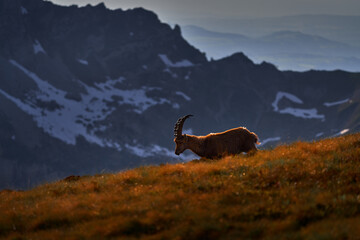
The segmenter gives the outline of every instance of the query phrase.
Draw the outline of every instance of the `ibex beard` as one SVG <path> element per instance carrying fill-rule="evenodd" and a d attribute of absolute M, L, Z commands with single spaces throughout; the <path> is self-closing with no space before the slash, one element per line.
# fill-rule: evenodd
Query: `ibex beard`
<path fill-rule="evenodd" d="M 223 132 L 217 133 L 212 133 L 205 136 L 198 136 L 192 135 L 182 134 L 182 128 L 186 119 L 193 115 L 186 115 L 186 116 L 179 118 L 175 125 L 174 134 L 175 137 L 174 142 L 176 143 L 175 154 L 179 155 L 187 149 L 190 150 L 196 154 L 201 157 L 213 159 L 214 158 L 219 158 L 230 155 L 234 155 L 242 153 L 254 153 L 257 151 L 256 144 L 259 144 L 257 135 L 243 127 L 239 127 L 227 130 Z"/>

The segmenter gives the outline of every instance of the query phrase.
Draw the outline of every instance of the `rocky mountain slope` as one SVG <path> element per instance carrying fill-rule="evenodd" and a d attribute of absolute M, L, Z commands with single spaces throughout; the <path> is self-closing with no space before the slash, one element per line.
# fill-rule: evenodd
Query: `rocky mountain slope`
<path fill-rule="evenodd" d="M 191 113 L 196 116 L 185 124 L 186 133 L 201 134 L 220 131 L 239 126 L 245 126 L 258 134 L 264 147 L 281 142 L 288 142 L 301 139 L 308 140 L 359 131 L 360 109 L 360 74 L 339 71 L 331 72 L 310 71 L 305 73 L 281 72 L 269 63 L 255 64 L 241 53 L 216 61 L 207 61 L 205 55 L 185 41 L 178 26 L 172 27 L 159 21 L 156 14 L 140 8 L 126 11 L 106 9 L 104 5 L 77 7 L 63 7 L 41 0 L 0 0 L 0 137 L 0 188 L 24 188 L 33 186 L 41 182 L 61 178 L 65 176 L 98 173 L 102 171 L 115 171 L 140 165 L 190 159 L 189 154 L 180 159 L 173 154 L 173 126 L 178 117 Z"/>

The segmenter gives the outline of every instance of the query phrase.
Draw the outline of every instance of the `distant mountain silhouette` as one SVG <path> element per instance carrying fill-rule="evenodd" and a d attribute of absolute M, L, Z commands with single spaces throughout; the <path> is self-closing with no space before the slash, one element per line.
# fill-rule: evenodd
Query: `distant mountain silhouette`
<path fill-rule="evenodd" d="M 182 25 L 196 25 L 217 32 L 224 32 L 241 34 L 255 38 L 281 31 L 290 31 L 301 32 L 306 34 L 319 36 L 339 42 L 342 42 L 353 46 L 360 47 L 360 31 L 357 30 L 360 28 L 360 16 L 325 15 L 313 15 L 310 14 L 306 15 L 300 15 L 276 17 L 254 18 L 225 18 L 221 19 L 217 18 L 190 18 L 183 21 Z"/>
<path fill-rule="evenodd" d="M 278 66 L 280 69 L 304 71 L 309 69 L 330 70 L 341 69 L 351 71 L 360 71 L 360 47 L 356 47 L 346 44 L 329 40 L 325 38 L 294 31 L 279 31 L 262 37 L 252 38 L 236 34 L 214 32 L 195 26 L 183 26 L 183 32 L 184 36 L 187 40 L 207 53 L 208 57 L 212 57 L 218 59 L 232 54 L 239 51 L 243 51 L 245 53 L 256 62 L 267 61 L 271 62 Z"/>

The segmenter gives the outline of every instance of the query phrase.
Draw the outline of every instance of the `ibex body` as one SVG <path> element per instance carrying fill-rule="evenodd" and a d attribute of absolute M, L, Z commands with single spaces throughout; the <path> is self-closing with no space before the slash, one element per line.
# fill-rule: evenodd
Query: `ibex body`
<path fill-rule="evenodd" d="M 178 120 L 175 126 L 175 137 L 174 141 L 176 144 L 175 154 L 179 155 L 187 149 L 189 149 L 201 157 L 210 158 L 217 158 L 222 157 L 228 155 L 232 155 L 239 154 L 243 152 L 247 153 L 251 151 L 257 151 L 256 144 L 258 144 L 258 138 L 256 134 L 242 127 L 231 129 L 224 132 L 218 133 L 212 133 L 205 136 L 198 136 L 182 134 L 182 128 L 184 123 L 186 119 L 193 115 L 188 115 L 183 117 Z"/>

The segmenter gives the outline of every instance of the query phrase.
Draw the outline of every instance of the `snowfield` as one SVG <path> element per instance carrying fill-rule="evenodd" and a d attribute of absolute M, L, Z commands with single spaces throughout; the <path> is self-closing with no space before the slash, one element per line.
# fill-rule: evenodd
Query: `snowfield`
<path fill-rule="evenodd" d="M 42 53 L 46 54 L 46 53 L 42 46 L 38 40 L 35 40 L 35 44 L 34 42 L 33 47 L 34 54 Z"/>
<path fill-rule="evenodd" d="M 279 91 L 276 95 L 274 102 L 272 103 L 273 109 L 274 111 L 279 113 L 282 114 L 289 114 L 298 117 L 306 119 L 319 119 L 323 121 L 325 121 L 325 115 L 319 114 L 318 115 L 318 111 L 316 108 L 306 109 L 288 107 L 283 109 L 279 109 L 278 105 L 280 101 L 284 98 L 286 98 L 295 103 L 299 104 L 303 104 L 303 102 L 301 99 L 294 95 L 289 93 Z"/>
<path fill-rule="evenodd" d="M 188 60 L 185 59 L 178 62 L 174 63 L 168 58 L 166 54 L 158 54 L 158 55 L 163 62 L 167 67 L 177 68 L 184 67 L 193 67 L 194 65 L 193 63 Z"/>
<path fill-rule="evenodd" d="M 346 99 L 338 101 L 332 102 L 325 102 L 323 105 L 327 107 L 330 107 L 343 104 L 349 102 L 350 100 L 351 99 L 347 98 Z"/>
<path fill-rule="evenodd" d="M 77 59 L 78 62 L 84 65 L 88 65 L 88 61 L 83 59 Z"/>
<path fill-rule="evenodd" d="M 283 98 L 286 98 L 290 100 L 295 103 L 301 104 L 304 102 L 296 96 L 292 94 L 284 92 L 279 91 L 278 93 L 277 91 L 276 97 L 272 105 L 274 109 L 274 111 L 279 111 L 278 105 L 279 101 Z"/>
<path fill-rule="evenodd" d="M 117 142 L 111 139 L 104 139 L 96 135 L 96 132 L 105 131 L 111 126 L 102 125 L 101 121 L 105 120 L 116 108 L 107 104 L 115 102 L 120 105 L 130 105 L 134 113 L 141 114 L 149 108 L 159 104 L 169 104 L 176 109 L 179 105 L 163 98 L 149 98 L 146 93 L 153 90 L 161 90 L 160 88 L 148 87 L 143 87 L 139 89 L 126 90 L 118 89 L 115 85 L 120 84 L 126 79 L 122 77 L 115 79 L 107 78 L 107 82 L 96 83 L 95 87 L 89 86 L 79 80 L 78 83 L 86 89 L 86 94 L 81 94 L 81 101 L 72 100 L 65 97 L 67 92 L 57 88 L 52 85 L 24 67 L 14 60 L 9 60 L 9 62 L 27 75 L 31 79 L 35 82 L 38 88 L 34 93 L 27 94 L 25 100 L 21 100 L 12 96 L 0 89 L 0 93 L 19 107 L 23 111 L 32 116 L 38 127 L 42 128 L 49 135 L 62 141 L 68 144 L 75 145 L 77 136 L 82 136 L 89 142 L 103 147 L 107 147 L 122 151 L 123 147 Z M 169 150 L 156 145 L 149 147 L 132 146 L 127 144 L 124 147 L 139 156 L 153 156 L 155 153 L 163 155 L 171 155 Z M 37 106 L 39 101 L 43 103 L 52 104 L 53 108 L 49 109 Z M 119 97 L 120 100 L 114 100 L 115 96 Z"/>
<path fill-rule="evenodd" d="M 259 145 L 262 147 L 268 143 L 271 142 L 276 141 L 280 141 L 281 139 L 281 137 L 270 137 L 272 138 L 267 138 L 263 140 L 260 141 L 261 144 Z"/>
<path fill-rule="evenodd" d="M 191 101 L 191 98 L 187 95 L 184 93 L 180 91 L 176 91 L 175 94 L 181 96 L 182 97 L 187 101 Z"/>
<path fill-rule="evenodd" d="M 343 135 L 347 133 L 347 131 L 348 133 L 350 129 L 344 129 L 340 131 L 332 136 L 333 137 L 335 137 Z"/>

